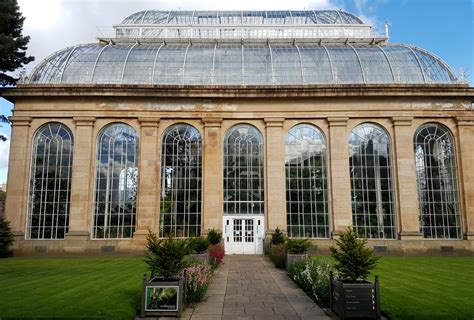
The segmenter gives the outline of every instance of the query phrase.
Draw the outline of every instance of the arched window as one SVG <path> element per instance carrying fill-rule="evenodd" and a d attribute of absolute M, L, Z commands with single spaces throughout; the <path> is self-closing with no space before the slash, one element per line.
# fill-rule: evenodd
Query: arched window
<path fill-rule="evenodd" d="M 454 145 L 452 137 L 449 131 L 445 126 L 435 123 L 429 123 L 419 127 L 414 136 L 414 146 L 420 213 L 421 226 L 423 234 L 425 238 L 460 238 L 461 234 L 458 199 Z"/>
<path fill-rule="evenodd" d="M 285 141 L 286 196 L 287 230 L 289 237 L 329 238 L 329 223 L 327 193 L 327 174 L 326 151 L 326 142 L 323 134 L 317 127 L 306 124 L 301 124 L 294 127 L 287 133 Z"/>
<path fill-rule="evenodd" d="M 139 139 L 135 131 L 131 126 L 120 123 L 115 123 L 106 126 L 99 134 L 97 140 L 97 157 L 96 166 L 95 197 L 93 221 L 93 238 L 98 239 L 114 239 L 131 238 L 135 229 L 136 210 L 138 175 L 138 149 Z"/>
<path fill-rule="evenodd" d="M 389 136 L 384 129 L 377 125 L 368 123 L 363 123 L 354 128 L 351 133 L 349 140 L 350 174 L 353 222 L 354 227 L 360 235 L 369 238 L 391 239 L 395 238 L 394 203 L 393 198 L 391 160 L 391 145 Z"/>
<path fill-rule="evenodd" d="M 201 185 L 202 167 L 201 153 L 202 155 L 201 137 L 199 131 L 191 125 L 183 124 L 178 124 L 170 127 L 164 132 L 162 141 L 161 170 L 160 235 L 162 237 L 168 236 L 183 237 L 199 236 L 201 232 Z"/>
<path fill-rule="evenodd" d="M 73 153 L 73 138 L 70 130 L 62 124 L 58 123 L 48 123 L 39 128 L 33 140 L 33 147 L 29 199 L 29 206 L 27 232 L 27 238 L 32 239 L 64 239 L 65 234 L 68 232 L 72 165 Z"/>
<path fill-rule="evenodd" d="M 224 142 L 224 195 L 223 199 L 224 209 L 224 214 L 264 214 L 264 193 L 263 138 L 259 131 L 253 126 L 246 124 L 240 124 L 232 127 L 227 131 Z"/>

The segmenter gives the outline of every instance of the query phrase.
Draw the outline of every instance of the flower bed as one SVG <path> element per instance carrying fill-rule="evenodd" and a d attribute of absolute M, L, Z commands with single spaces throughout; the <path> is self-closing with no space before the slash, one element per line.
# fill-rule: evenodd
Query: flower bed
<path fill-rule="evenodd" d="M 198 263 L 191 265 L 183 270 L 181 276 L 185 276 L 186 294 L 186 304 L 192 304 L 203 300 L 207 291 L 212 275 L 212 270 L 210 265 L 206 262 L 202 263 Z"/>
<path fill-rule="evenodd" d="M 310 258 L 305 260 L 294 263 L 288 272 L 289 276 L 321 307 L 329 307 L 330 301 L 330 273 L 333 267 L 329 259 L 321 258 Z"/>

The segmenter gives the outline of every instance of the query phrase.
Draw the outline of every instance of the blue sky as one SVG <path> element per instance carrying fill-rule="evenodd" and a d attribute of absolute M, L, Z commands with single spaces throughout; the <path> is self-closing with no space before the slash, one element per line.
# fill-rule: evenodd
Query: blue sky
<path fill-rule="evenodd" d="M 317 9 L 340 8 L 358 15 L 365 21 L 373 25 L 376 32 L 383 33 L 384 22 L 389 22 L 390 42 L 414 45 L 425 49 L 437 55 L 450 65 L 454 72 L 459 76 L 461 68 L 465 71 L 472 86 L 474 71 L 473 43 L 474 35 L 474 0 L 354 0 L 350 1 L 338 0 L 296 0 L 289 2 L 285 0 L 241 0 L 236 2 L 217 0 L 136 0 L 132 2 L 127 0 L 47 0 L 43 1 L 33 0 L 18 0 L 21 10 L 26 18 L 23 33 L 32 36 L 28 53 L 36 56 L 36 61 L 27 66 L 27 72 L 50 53 L 70 45 L 94 41 L 97 31 L 96 26 L 108 26 L 121 21 L 124 17 L 133 12 L 148 9 L 189 9 L 242 10 L 261 9 L 273 10 L 294 9 Z M 6 181 L 9 142 L 0 142 L 0 184 Z M 11 115 L 12 104 L 0 97 L 0 114 Z M 3 123 L 0 132 L 10 137 L 10 126 Z"/>

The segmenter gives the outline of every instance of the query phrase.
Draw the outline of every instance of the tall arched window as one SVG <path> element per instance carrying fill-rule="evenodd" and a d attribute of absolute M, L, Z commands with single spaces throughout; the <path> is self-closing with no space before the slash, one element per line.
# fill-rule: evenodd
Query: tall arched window
<path fill-rule="evenodd" d="M 223 200 L 224 208 L 224 214 L 264 214 L 264 193 L 263 138 L 259 131 L 253 126 L 246 124 L 240 124 L 232 127 L 227 131 L 224 142 L 224 196 Z"/>
<path fill-rule="evenodd" d="M 389 136 L 384 129 L 377 125 L 369 123 L 363 123 L 354 128 L 351 133 L 349 140 L 350 172 L 353 224 L 358 233 L 362 236 L 369 238 L 391 239 L 395 238 L 394 203 L 393 198 L 391 160 L 391 145 Z"/>
<path fill-rule="evenodd" d="M 425 238 L 460 238 L 461 234 L 459 211 L 455 160 L 454 145 L 452 137 L 449 131 L 445 126 L 435 123 L 429 123 L 419 127 L 414 136 L 414 145 L 418 190 L 420 214 L 421 226 L 423 234 Z"/>
<path fill-rule="evenodd" d="M 161 169 L 160 236 L 163 237 L 167 236 L 184 237 L 200 236 L 201 231 L 201 179 L 202 173 L 201 167 L 202 163 L 201 158 L 202 151 L 201 138 L 199 131 L 191 125 L 183 124 L 179 124 L 169 127 L 164 133 L 162 142 Z"/>
<path fill-rule="evenodd" d="M 33 147 L 29 199 L 28 225 L 26 234 L 29 239 L 63 239 L 68 230 L 69 218 L 71 176 L 73 153 L 73 138 L 70 130 L 62 124 L 58 123 L 48 123 L 39 128 L 33 140 Z"/>
<path fill-rule="evenodd" d="M 289 237 L 329 238 L 329 223 L 327 193 L 327 175 L 326 152 L 326 142 L 323 133 L 317 127 L 307 124 L 301 124 L 294 127 L 287 133 L 285 141 L 286 196 L 287 230 Z"/>
<path fill-rule="evenodd" d="M 97 140 L 97 157 L 96 166 L 95 197 L 93 221 L 93 238 L 98 239 L 114 239 L 131 238 L 135 229 L 136 210 L 138 175 L 138 147 L 139 139 L 135 131 L 131 126 L 120 123 L 115 123 L 106 126 L 99 134 Z"/>

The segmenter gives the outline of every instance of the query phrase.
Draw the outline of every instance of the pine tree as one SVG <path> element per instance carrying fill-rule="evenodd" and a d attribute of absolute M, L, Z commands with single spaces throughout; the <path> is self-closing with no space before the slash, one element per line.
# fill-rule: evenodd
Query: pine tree
<path fill-rule="evenodd" d="M 20 11 L 16 0 L 0 0 L 0 85 L 14 85 L 18 79 L 15 78 L 6 74 L 6 72 L 12 72 L 26 64 L 34 60 L 34 57 L 26 55 L 27 45 L 31 37 L 22 35 L 23 23 L 25 19 Z"/>

